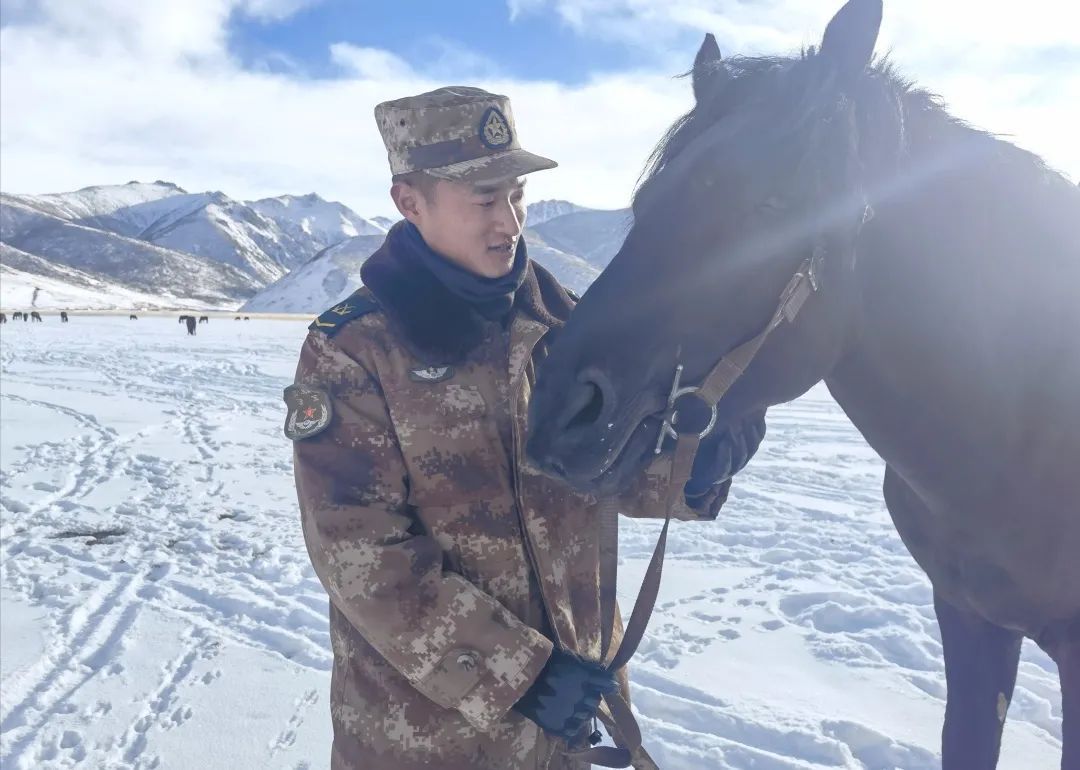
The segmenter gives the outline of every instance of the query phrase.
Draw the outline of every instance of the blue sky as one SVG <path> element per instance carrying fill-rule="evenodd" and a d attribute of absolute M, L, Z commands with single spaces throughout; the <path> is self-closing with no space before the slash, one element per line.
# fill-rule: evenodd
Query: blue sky
<path fill-rule="evenodd" d="M 481 71 L 493 70 L 512 79 L 552 80 L 573 86 L 596 72 L 630 69 L 651 58 L 650 54 L 622 41 L 609 41 L 581 34 L 553 14 L 540 9 L 522 12 L 512 19 L 509 5 L 493 0 L 465 0 L 461 2 L 435 2 L 424 0 L 374 3 L 351 0 L 328 0 L 302 9 L 288 19 L 261 20 L 237 13 L 229 23 L 229 45 L 247 66 L 287 69 L 293 65 L 309 76 L 321 78 L 339 77 L 342 71 L 329 54 L 331 44 L 343 42 L 367 48 L 381 48 L 414 63 L 455 54 L 461 65 L 472 59 Z M 282 55 L 292 61 L 285 65 Z"/>
<path fill-rule="evenodd" d="M 689 82 L 674 76 L 688 69 L 705 32 L 715 33 L 723 54 L 788 53 L 817 42 L 840 0 L 35 0 L 0 1 L 0 190 L 39 194 L 134 180 L 168 180 L 192 191 L 219 190 L 238 199 L 313 192 L 346 203 L 363 215 L 390 215 L 387 158 L 372 115 L 376 103 L 450 84 L 472 84 L 510 96 L 524 147 L 555 159 L 561 165 L 530 178 L 529 199 L 560 198 L 599 208 L 625 207 L 648 152 L 669 125 L 692 104 Z M 943 97 L 954 114 L 1042 155 L 1053 167 L 1078 180 L 1080 171 L 1080 5 L 1053 0 L 1025 0 L 1024 6 L 983 3 L 972 14 L 973 0 L 887 0 L 877 51 L 890 53 L 903 73 Z"/>

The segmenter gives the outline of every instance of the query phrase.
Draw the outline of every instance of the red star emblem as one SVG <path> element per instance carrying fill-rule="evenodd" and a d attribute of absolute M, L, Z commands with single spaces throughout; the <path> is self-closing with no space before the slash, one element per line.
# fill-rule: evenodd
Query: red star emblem
<path fill-rule="evenodd" d="M 307 407 L 304 411 L 304 415 L 306 419 L 312 419 L 314 416 L 316 411 L 314 407 Z"/>

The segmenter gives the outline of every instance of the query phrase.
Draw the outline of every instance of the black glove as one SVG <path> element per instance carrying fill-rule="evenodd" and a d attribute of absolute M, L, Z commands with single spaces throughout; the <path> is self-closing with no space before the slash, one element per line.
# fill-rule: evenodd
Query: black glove
<path fill-rule="evenodd" d="M 582 729 L 595 715 L 600 704 L 602 695 L 618 692 L 618 684 L 614 674 L 606 670 L 596 663 L 586 661 L 567 651 L 555 650 L 535 682 L 512 708 L 540 726 L 545 732 L 569 741 L 576 737 Z"/>
<path fill-rule="evenodd" d="M 726 431 L 708 435 L 702 440 L 695 456 L 690 478 L 683 489 L 688 499 L 703 495 L 714 485 L 728 480 L 745 467 L 756 452 L 766 433 L 765 410 L 752 413 L 743 419 L 740 424 L 732 426 Z"/>

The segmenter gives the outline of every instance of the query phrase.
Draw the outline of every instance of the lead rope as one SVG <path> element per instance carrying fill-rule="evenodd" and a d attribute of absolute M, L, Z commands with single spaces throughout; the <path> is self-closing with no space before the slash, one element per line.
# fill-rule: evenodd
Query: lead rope
<path fill-rule="evenodd" d="M 694 458 L 702 440 L 715 428 L 718 403 L 744 372 L 771 333 L 784 322 L 793 322 L 809 296 L 819 288 L 818 276 L 824 253 L 820 247 L 802 263 L 781 294 L 777 308 L 766 327 L 757 335 L 733 350 L 716 364 L 699 387 L 680 387 L 682 364 L 677 366 L 667 409 L 655 450 L 659 455 L 665 438 L 671 435 L 677 442 L 667 484 L 664 522 L 618 651 L 608 660 L 608 650 L 613 632 L 617 590 L 618 524 L 617 502 L 612 498 L 602 498 L 599 503 L 599 563 L 601 628 L 601 657 L 608 671 L 615 672 L 623 668 L 636 651 L 643 638 L 658 596 L 671 516 L 691 475 Z M 640 728 L 629 705 L 620 693 L 605 694 L 598 715 L 611 734 L 616 746 L 569 747 L 565 754 L 601 767 L 625 768 L 634 764 L 640 768 L 658 768 L 641 745 Z M 701 432 L 679 433 L 676 424 L 678 398 L 691 395 L 699 398 L 710 409 L 710 420 Z"/>

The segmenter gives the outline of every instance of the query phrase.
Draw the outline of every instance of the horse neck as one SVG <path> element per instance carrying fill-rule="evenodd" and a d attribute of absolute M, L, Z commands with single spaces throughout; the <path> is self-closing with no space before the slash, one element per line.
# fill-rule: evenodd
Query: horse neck
<path fill-rule="evenodd" d="M 1074 390 L 1080 379 L 1080 307 L 1073 298 L 1080 281 L 1080 192 L 1022 150 L 958 123 L 918 94 L 901 95 L 903 142 L 896 135 L 864 136 L 875 177 L 869 189 L 875 214 L 858 243 L 857 283 L 862 293 L 856 341 L 826 381 L 835 397 L 869 441 L 888 462 L 911 471 L 905 476 L 933 476 L 937 465 L 962 473 L 966 462 L 973 477 L 986 476 L 994 448 L 1016 442 L 1018 433 L 1043 430 L 1067 443 L 1061 424 L 1080 435 L 1080 410 L 1075 410 Z M 883 161 L 899 146 L 894 164 Z"/>

